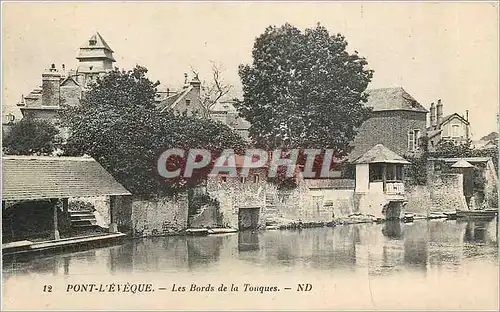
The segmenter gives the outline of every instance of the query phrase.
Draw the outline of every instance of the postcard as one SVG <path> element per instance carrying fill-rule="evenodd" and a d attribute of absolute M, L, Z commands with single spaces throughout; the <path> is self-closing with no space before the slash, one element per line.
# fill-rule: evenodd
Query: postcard
<path fill-rule="evenodd" d="M 497 2 L 240 2 L 4 2 L 2 8 L 2 309 L 6 310 L 188 310 L 326 310 L 497 310 L 499 306 L 498 217 L 499 7 Z"/>

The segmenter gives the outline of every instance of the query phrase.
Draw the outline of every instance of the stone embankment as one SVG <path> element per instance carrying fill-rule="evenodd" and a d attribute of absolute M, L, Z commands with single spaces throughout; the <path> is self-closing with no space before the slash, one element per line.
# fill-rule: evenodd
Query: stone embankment
<path fill-rule="evenodd" d="M 267 220 L 265 229 L 271 230 L 276 229 L 299 229 L 304 228 L 325 227 L 331 227 L 339 225 L 351 224 L 368 223 L 375 222 L 379 219 L 371 215 L 366 215 L 358 213 L 356 214 L 352 214 L 346 217 L 335 218 L 331 220 L 327 221 L 312 221 L 292 220 L 284 218 L 272 218 Z"/>

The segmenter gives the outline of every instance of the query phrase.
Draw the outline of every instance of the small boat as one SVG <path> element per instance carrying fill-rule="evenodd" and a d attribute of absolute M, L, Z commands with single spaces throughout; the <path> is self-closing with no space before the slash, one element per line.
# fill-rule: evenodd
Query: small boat
<path fill-rule="evenodd" d="M 184 232 L 186 232 L 186 235 L 193 236 L 205 236 L 209 234 L 209 230 L 204 228 L 191 228 L 193 229 L 188 229 Z"/>
<path fill-rule="evenodd" d="M 456 213 L 456 217 L 459 218 L 493 218 L 498 214 L 498 210 L 496 209 L 479 209 L 477 210 L 457 210 Z"/>
<path fill-rule="evenodd" d="M 214 228 L 212 229 L 208 229 L 208 234 L 221 234 L 234 233 L 238 232 L 238 230 L 233 228 Z"/>

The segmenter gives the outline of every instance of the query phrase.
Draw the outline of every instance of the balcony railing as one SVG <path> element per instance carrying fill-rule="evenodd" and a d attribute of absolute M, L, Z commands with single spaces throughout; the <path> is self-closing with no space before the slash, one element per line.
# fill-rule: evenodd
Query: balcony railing
<path fill-rule="evenodd" d="M 404 183 L 402 182 L 387 182 L 386 185 L 386 194 L 404 194 L 405 190 L 404 189 Z"/>

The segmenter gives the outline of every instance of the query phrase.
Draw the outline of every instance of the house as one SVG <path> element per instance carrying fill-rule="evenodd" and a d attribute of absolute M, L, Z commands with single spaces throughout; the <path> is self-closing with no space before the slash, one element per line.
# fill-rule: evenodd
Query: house
<path fill-rule="evenodd" d="M 75 216 L 69 208 L 72 200 L 85 198 L 108 197 L 107 206 L 95 206 L 95 208 L 106 221 L 109 233 L 117 233 L 118 229 L 130 222 L 122 209 L 126 209 L 126 197 L 131 194 L 120 184 L 100 165 L 92 157 L 58 157 L 36 156 L 2 156 L 2 239 L 3 243 L 22 241 L 26 242 L 55 241 L 65 238 L 66 243 L 70 241 L 72 237 L 79 237 L 90 234 L 88 230 L 93 230 L 92 235 L 97 235 L 103 231 L 95 228 L 90 219 L 80 219 L 84 212 L 79 210 Z"/>
<path fill-rule="evenodd" d="M 433 150 L 440 141 L 450 141 L 457 144 L 469 142 L 470 137 L 470 124 L 468 120 L 468 111 L 466 111 L 465 117 L 460 115 L 457 112 L 443 117 L 443 104 L 440 98 L 435 106 L 432 102 L 430 108 L 430 125 L 427 127 L 429 150 Z"/>
<path fill-rule="evenodd" d="M 234 105 L 234 101 L 218 101 L 209 108 L 209 113 L 211 118 L 216 121 L 219 121 L 227 125 L 239 134 L 245 139 L 249 139 L 249 133 L 250 123 L 245 119 L 239 116 L 238 112 Z"/>
<path fill-rule="evenodd" d="M 162 112 L 168 110 L 172 110 L 174 113 L 179 114 L 185 113 L 189 116 L 193 115 L 197 115 L 201 117 L 208 118 L 209 116 L 208 110 L 203 103 L 201 99 L 201 83 L 198 77 L 196 76 L 190 81 L 188 83 L 188 77 L 185 73 L 185 83 L 181 91 L 172 93 L 168 90 L 166 94 L 158 93 L 156 100 L 158 109 Z"/>
<path fill-rule="evenodd" d="M 368 98 L 366 106 L 372 108 L 371 116 L 364 122 L 358 130 L 358 133 L 352 143 L 353 149 L 348 157 L 349 162 L 354 160 L 378 144 L 382 144 L 389 149 L 400 155 L 405 155 L 418 153 L 420 149 L 420 138 L 426 134 L 426 122 L 427 110 L 400 86 L 395 88 L 387 88 L 367 90 Z"/>
<path fill-rule="evenodd" d="M 77 70 L 67 70 L 63 63 L 59 69 L 53 63 L 42 75 L 42 85 L 34 89 L 26 96 L 22 96 L 21 100 L 17 105 L 21 110 L 23 117 L 48 120 L 56 123 L 59 119 L 58 114 L 64 105 L 73 106 L 78 104 L 86 87 L 99 76 L 111 70 L 114 59 L 112 50 L 100 34 L 96 32 L 80 47 L 78 57 L 77 55 L 78 65 Z"/>
<path fill-rule="evenodd" d="M 8 114 L 7 114 L 2 117 L 2 138 L 4 139 L 11 133 L 13 126 L 20 120 L 17 120 L 15 115 L 11 113 L 10 113 Z"/>
<path fill-rule="evenodd" d="M 401 218 L 403 211 L 403 204 L 406 199 L 405 197 L 404 174 L 403 166 L 409 164 L 404 158 L 387 148 L 381 144 L 377 144 L 368 151 L 355 160 L 356 169 L 355 188 L 355 195 L 358 205 L 357 210 L 363 213 L 370 214 L 376 217 L 390 219 L 392 218 L 397 219 Z"/>
<path fill-rule="evenodd" d="M 492 132 L 478 140 L 473 140 L 471 143 L 472 147 L 476 149 L 483 149 L 481 150 L 490 149 L 497 149 L 498 147 L 498 133 L 496 132 Z"/>

